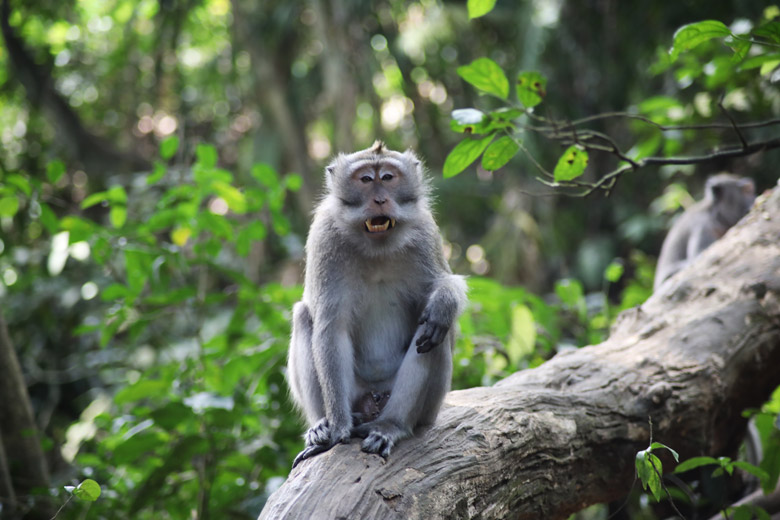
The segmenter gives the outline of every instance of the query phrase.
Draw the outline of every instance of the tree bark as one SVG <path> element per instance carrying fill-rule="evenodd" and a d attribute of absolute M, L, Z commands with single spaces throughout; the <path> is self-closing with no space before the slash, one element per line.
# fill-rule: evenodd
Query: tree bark
<path fill-rule="evenodd" d="M 493 386 L 450 392 L 436 424 L 397 446 L 387 460 L 361 452 L 357 442 L 341 445 L 300 465 L 269 499 L 259 518 L 466 519 L 561 519 L 589 505 L 614 500 L 626 494 L 632 486 L 636 452 L 649 446 L 651 419 L 654 439 L 679 451 L 682 457 L 734 453 L 746 428 L 742 410 L 760 405 L 780 381 L 780 234 L 780 189 L 760 198 L 748 216 L 640 306 L 622 313 L 607 342 L 559 354 L 538 368 L 516 373 Z"/>
<path fill-rule="evenodd" d="M 0 313 L 0 440 L 2 444 L 0 451 L 3 455 L 0 466 L 0 489 L 4 496 L 0 496 L 0 506 L 7 501 L 11 512 L 18 504 L 18 500 L 37 491 L 48 492 L 49 484 L 48 467 L 43 453 L 33 412 L 19 362 L 9 336 L 3 316 Z M 51 518 L 52 514 L 51 505 L 45 500 L 37 500 L 35 509 L 30 513 L 29 518 Z M 8 486 L 12 488 L 11 493 L 6 496 Z M 10 478 L 10 483 L 5 480 Z"/>

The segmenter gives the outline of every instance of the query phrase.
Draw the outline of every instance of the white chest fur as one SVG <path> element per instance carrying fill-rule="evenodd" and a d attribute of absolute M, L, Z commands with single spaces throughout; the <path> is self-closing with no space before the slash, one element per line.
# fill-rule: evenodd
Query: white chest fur
<path fill-rule="evenodd" d="M 354 350 L 356 375 L 366 383 L 378 385 L 383 382 L 388 382 L 397 371 L 415 331 L 419 304 L 414 296 L 415 289 L 400 281 L 393 268 L 385 271 L 377 270 L 364 274 L 358 289 L 359 298 L 354 309 L 354 325 L 350 333 Z"/>

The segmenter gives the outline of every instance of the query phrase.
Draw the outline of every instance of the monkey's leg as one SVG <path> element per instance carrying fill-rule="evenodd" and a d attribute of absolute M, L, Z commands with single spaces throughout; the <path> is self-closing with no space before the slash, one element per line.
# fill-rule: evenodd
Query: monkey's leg
<path fill-rule="evenodd" d="M 397 442 L 411 435 L 416 426 L 429 424 L 434 421 L 444 397 L 449 388 L 452 370 L 452 358 L 451 349 L 454 336 L 451 332 L 440 347 L 422 355 L 416 351 L 414 339 L 400 367 L 391 391 L 389 400 L 377 420 L 360 425 L 353 429 L 353 435 L 364 438 L 362 445 L 363 451 L 387 457 Z"/>
<path fill-rule="evenodd" d="M 318 380 L 313 360 L 312 343 L 313 321 L 307 305 L 302 302 L 297 302 L 293 308 L 292 331 L 288 359 L 288 370 L 287 375 L 292 395 L 295 401 L 303 411 L 309 425 L 313 425 L 325 417 L 324 403 L 320 384 Z"/>
<path fill-rule="evenodd" d="M 292 331 L 288 362 L 288 380 L 293 398 L 303 411 L 310 427 L 304 435 L 306 447 L 294 460 L 293 467 L 303 460 L 329 449 L 330 433 L 325 413 L 321 387 L 317 377 L 312 354 L 312 342 L 313 322 L 308 308 L 304 302 L 298 302 L 293 309 Z"/>

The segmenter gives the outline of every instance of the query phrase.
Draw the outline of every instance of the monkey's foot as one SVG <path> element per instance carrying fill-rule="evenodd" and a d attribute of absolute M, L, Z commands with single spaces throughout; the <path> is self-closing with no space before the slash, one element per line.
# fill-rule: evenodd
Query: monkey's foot
<path fill-rule="evenodd" d="M 324 452 L 332 448 L 332 446 L 318 444 L 314 445 L 306 446 L 295 458 L 292 465 L 293 469 L 302 461 Z"/>
<path fill-rule="evenodd" d="M 352 433 L 358 437 L 364 438 L 361 448 L 364 452 L 377 454 L 386 459 L 389 454 L 397 442 L 411 435 L 410 431 L 406 428 L 402 427 L 391 421 L 385 420 L 381 420 L 363 424 L 353 428 Z"/>
<path fill-rule="evenodd" d="M 350 438 L 351 426 L 347 426 L 335 431 L 331 429 L 327 418 L 323 418 L 312 427 L 308 429 L 304 436 L 306 444 L 304 450 L 299 453 L 294 460 L 292 467 L 294 468 L 302 461 L 329 450 L 338 443 L 348 443 Z"/>
<path fill-rule="evenodd" d="M 307 446 L 308 447 L 315 445 L 325 445 L 330 442 L 331 434 L 328 420 L 327 418 L 323 418 L 315 424 L 315 425 L 308 429 L 304 435 L 304 439 Z"/>

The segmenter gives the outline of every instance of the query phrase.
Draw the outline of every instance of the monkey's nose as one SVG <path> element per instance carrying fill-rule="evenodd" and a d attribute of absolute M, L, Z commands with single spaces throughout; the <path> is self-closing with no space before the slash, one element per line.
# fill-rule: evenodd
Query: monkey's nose
<path fill-rule="evenodd" d="M 375 198 L 374 200 L 376 204 L 381 205 L 379 206 L 383 205 L 386 201 L 386 199 L 384 198 Z"/>

